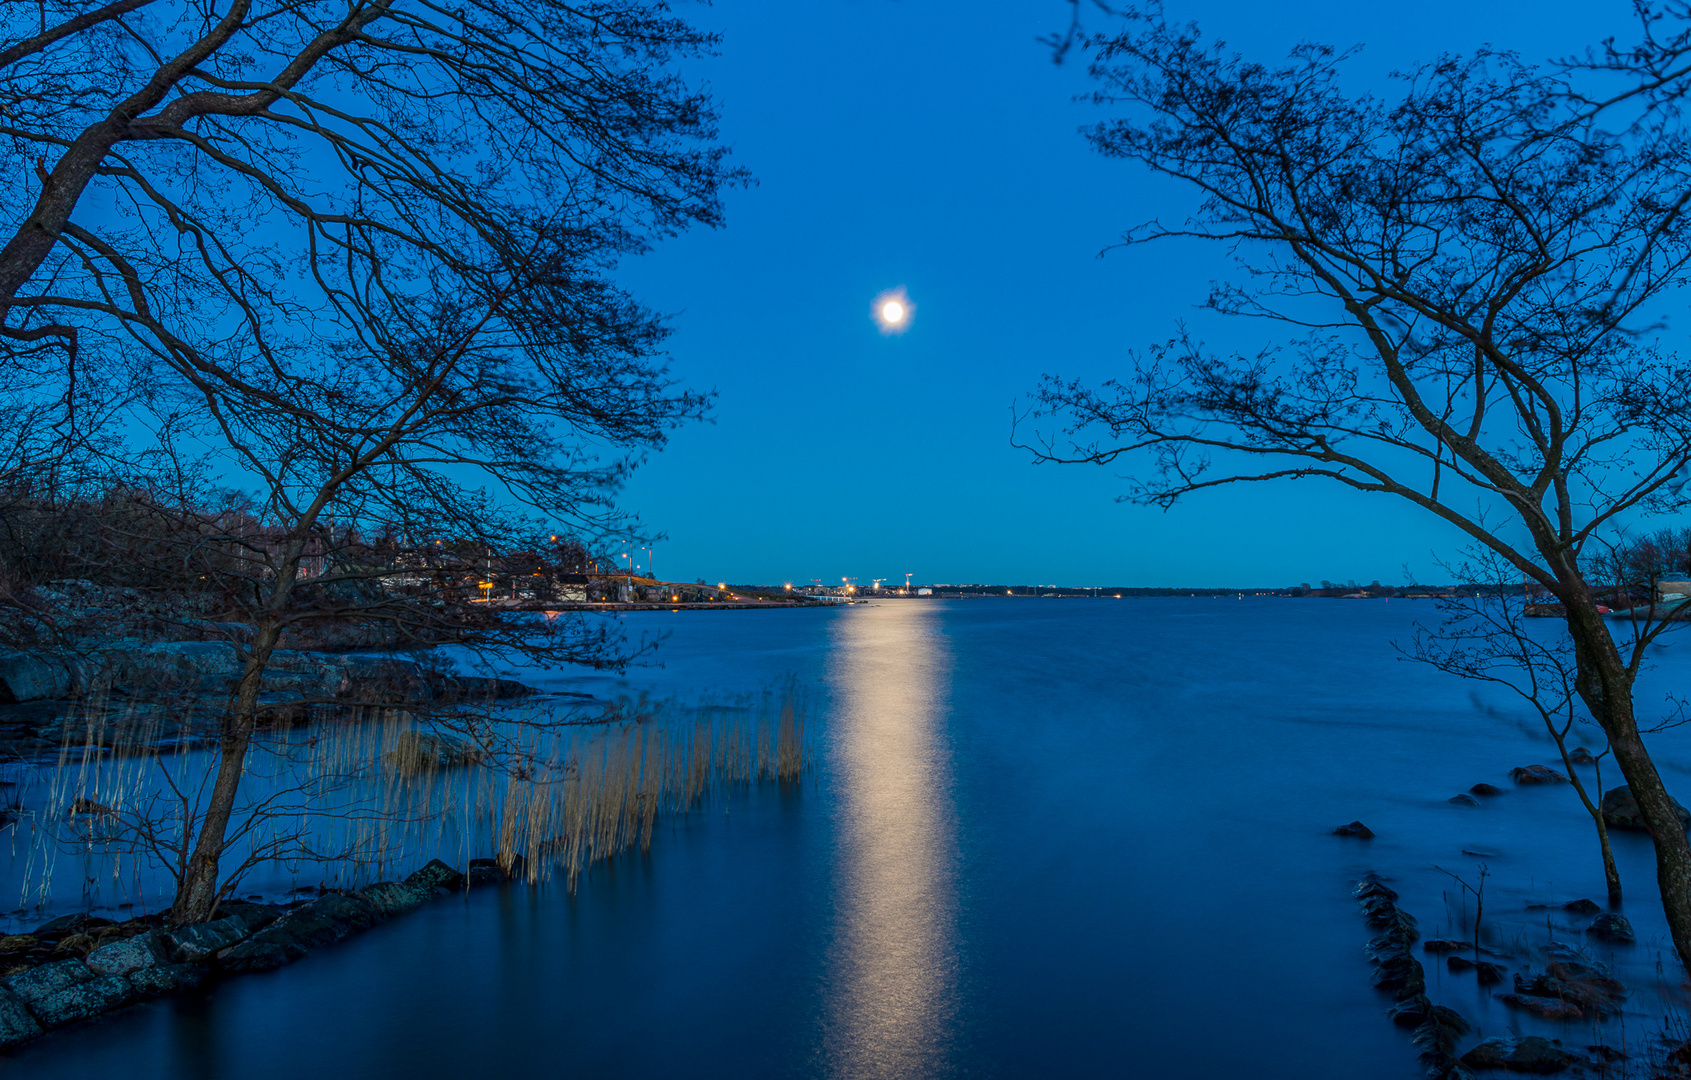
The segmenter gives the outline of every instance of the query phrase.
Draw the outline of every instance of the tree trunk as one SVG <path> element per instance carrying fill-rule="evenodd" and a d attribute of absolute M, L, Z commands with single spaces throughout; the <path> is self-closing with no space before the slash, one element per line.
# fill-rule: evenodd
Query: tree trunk
<path fill-rule="evenodd" d="M 1614 858 L 1606 824 L 1600 812 L 1594 817 L 1601 850 L 1606 880 L 1608 901 L 1611 907 L 1619 906 L 1622 900 L 1622 888 Z"/>
<path fill-rule="evenodd" d="M 219 900 L 219 867 L 229 825 L 256 725 L 256 703 L 262 677 L 280 634 L 280 623 L 266 619 L 260 623 L 237 690 L 235 703 L 220 742 L 219 770 L 195 845 L 184 871 L 168 918 L 171 926 L 181 926 L 210 920 Z"/>
<path fill-rule="evenodd" d="M 1594 803 L 1579 778 L 1565 744 L 1565 733 L 1560 731 L 1547 718 L 1546 725 L 1555 741 L 1570 780 L 1583 805 L 1594 821 L 1597 832 L 1604 869 L 1609 903 L 1618 906 L 1622 897 L 1620 881 L 1614 859 L 1607 827 L 1601 811 L 1601 780 L 1599 772 L 1598 802 Z"/>
<path fill-rule="evenodd" d="M 1633 794 L 1655 850 L 1659 891 L 1670 933 L 1682 964 L 1691 970 L 1691 843 L 1638 730 L 1631 692 L 1631 675 L 1626 667 L 1590 593 L 1565 604 L 1578 664 L 1577 691 L 1608 737 L 1615 761 Z M 1609 862 L 1606 826 L 1599 820 L 1598 825 Z M 1618 878 L 1611 887 L 1618 894 Z"/>

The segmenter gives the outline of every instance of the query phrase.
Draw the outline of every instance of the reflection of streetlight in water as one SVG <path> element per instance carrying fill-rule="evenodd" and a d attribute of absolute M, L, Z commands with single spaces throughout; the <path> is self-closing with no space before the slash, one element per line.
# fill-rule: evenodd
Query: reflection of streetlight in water
<path fill-rule="evenodd" d="M 955 830 L 946 742 L 942 728 L 950 660 L 933 609 L 915 605 L 854 608 L 839 624 L 830 676 L 838 706 L 830 748 L 831 768 L 840 778 L 839 837 L 835 871 L 836 923 L 828 974 L 826 1055 L 829 1074 L 844 1077 L 913 1077 L 943 1072 L 956 1005 L 955 880 Z"/>

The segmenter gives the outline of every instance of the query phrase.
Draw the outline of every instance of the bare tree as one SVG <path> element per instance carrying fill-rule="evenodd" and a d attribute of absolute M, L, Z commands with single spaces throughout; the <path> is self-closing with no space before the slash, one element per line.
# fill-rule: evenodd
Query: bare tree
<path fill-rule="evenodd" d="M 302 619 L 387 620 L 401 637 L 512 646 L 559 661 L 616 662 L 605 638 L 577 622 L 541 640 L 441 595 L 442 609 L 382 585 L 397 567 L 368 558 L 379 538 L 390 553 L 414 551 L 440 537 L 487 551 L 536 550 L 543 521 L 590 531 L 617 526 L 611 495 L 636 458 L 707 407 L 708 396 L 676 388 L 664 367 L 664 323 L 611 282 L 616 260 L 691 225 L 720 223 L 719 190 L 744 178 L 724 161 L 709 98 L 680 79 L 674 63 L 708 53 L 714 40 L 645 0 L 437 3 L 424 0 L 63 0 L 6 8 L 0 45 L 0 132 L 14 179 L 0 251 L 0 364 L 60 391 L 61 424 L 75 426 L 76 383 L 90 373 L 133 390 L 161 454 L 144 485 L 153 508 L 180 516 L 168 535 L 180 565 L 224 581 L 253 633 L 239 643 L 245 668 L 220 743 L 221 764 L 171 916 L 178 924 L 206 918 L 220 890 L 219 862 L 257 721 L 255 703 L 270 654 Z M 251 493 L 241 514 L 208 494 L 218 484 Z"/>
<path fill-rule="evenodd" d="M 1564 627 L 1529 617 L 1527 600 L 1509 585 L 1515 568 L 1486 549 L 1478 549 L 1471 562 L 1449 570 L 1453 578 L 1476 586 L 1439 602 L 1446 619 L 1435 629 L 1419 625 L 1412 641 L 1403 651 L 1406 657 L 1462 678 L 1505 688 L 1531 708 L 1556 747 L 1573 789 L 1596 830 L 1610 904 L 1622 902 L 1622 888 L 1602 807 L 1603 793 L 1601 761 L 1611 753 L 1606 746 L 1586 761 L 1577 761 L 1568 739 L 1578 726 L 1591 723 L 1582 712 L 1576 687 L 1578 674 L 1571 641 Z M 1576 766 L 1585 763 L 1595 767 L 1595 791 L 1588 791 Z"/>
<path fill-rule="evenodd" d="M 1190 494 L 1233 483 L 1314 478 L 1405 500 L 1464 533 L 1561 603 L 1573 653 L 1576 694 L 1604 732 L 1655 843 L 1661 897 L 1680 958 L 1691 965 L 1691 850 L 1635 719 L 1634 682 L 1660 621 L 1619 644 L 1606 627 L 1591 566 L 1605 538 L 1634 515 L 1684 511 L 1691 460 L 1691 366 L 1640 335 L 1687 275 L 1685 145 L 1670 123 L 1613 133 L 1590 121 L 1590 107 L 1568 95 L 1561 69 L 1546 75 L 1504 54 L 1445 60 L 1406 77 L 1395 101 L 1346 93 L 1338 79 L 1345 55 L 1303 45 L 1279 68 L 1247 61 L 1152 12 L 1079 39 L 1090 52 L 1096 103 L 1114 114 L 1087 131 L 1097 151 L 1183 182 L 1198 198 L 1190 217 L 1176 225 L 1153 221 L 1126 234 L 1126 244 L 1163 239 L 1217 243 L 1244 271 L 1243 282 L 1216 285 L 1207 302 L 1212 313 L 1287 327 L 1286 340 L 1245 355 L 1210 349 L 1187 330 L 1135 357 L 1131 374 L 1096 387 L 1048 376 L 1037 409 L 1059 426 L 1029 440 L 1038 460 L 1134 464 L 1129 498 L 1165 507 Z"/>

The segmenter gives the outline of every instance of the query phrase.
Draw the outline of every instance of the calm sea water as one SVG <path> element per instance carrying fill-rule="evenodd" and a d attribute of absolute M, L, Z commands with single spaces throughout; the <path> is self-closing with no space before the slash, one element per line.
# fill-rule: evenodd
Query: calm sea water
<path fill-rule="evenodd" d="M 1418 1078 L 1414 1047 L 1387 1020 L 1360 947 L 1369 936 L 1349 891 L 1367 869 L 1392 879 L 1428 936 L 1457 932 L 1465 910 L 1448 870 L 1471 879 L 1488 866 L 1487 918 L 1498 945 L 1525 956 L 1550 939 L 1579 941 L 1574 922 L 1529 905 L 1603 894 L 1592 824 L 1567 788 L 1514 790 L 1473 811 L 1445 801 L 1482 779 L 1508 788 L 1509 767 L 1554 758 L 1538 723 L 1508 701 L 1396 658 L 1392 645 L 1439 616 L 1429 602 L 1007 599 L 869 604 L 848 609 L 648 614 L 628 618 L 634 632 L 666 633 L 661 667 L 620 679 L 527 675 L 535 683 L 598 693 L 758 690 L 789 674 L 809 689 L 821 763 L 800 791 L 759 790 L 663 826 L 649 854 L 596 869 L 573 898 L 560 887 L 488 889 L 437 903 L 279 972 L 232 980 L 204 997 L 154 1003 L 43 1039 L 0 1061 L 3 1074 L 46 1078 L 553 1077 L 1025 1077 Z M 1640 944 L 1606 956 L 1634 986 L 1627 1029 L 1639 1040 L 1673 999 L 1654 985 L 1655 960 L 1668 957 L 1647 840 L 1622 834 L 1617 851 Z M 1525 1020 L 1429 960 L 1430 993 L 1494 1035 L 1512 1027 L 1586 1043 L 1588 1033 Z M 1640 701 L 1691 685 L 1691 641 L 1661 649 Z M 1654 737 L 1669 786 L 1691 795 L 1691 741 L 1681 729 Z M 1371 843 L 1333 837 L 1330 828 L 1359 817 L 1379 834 Z"/>

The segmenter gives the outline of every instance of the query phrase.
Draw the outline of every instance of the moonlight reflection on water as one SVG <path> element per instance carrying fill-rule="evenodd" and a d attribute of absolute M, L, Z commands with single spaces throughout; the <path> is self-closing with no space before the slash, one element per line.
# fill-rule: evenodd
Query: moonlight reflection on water
<path fill-rule="evenodd" d="M 905 1078 L 942 1072 L 956 1008 L 956 848 L 949 759 L 943 728 L 950 659 L 937 610 L 929 605 L 900 604 L 872 608 L 839 623 L 829 680 L 839 705 L 830 745 L 831 763 L 839 778 L 835 937 L 826 972 L 827 1059 L 832 1076 Z"/>

